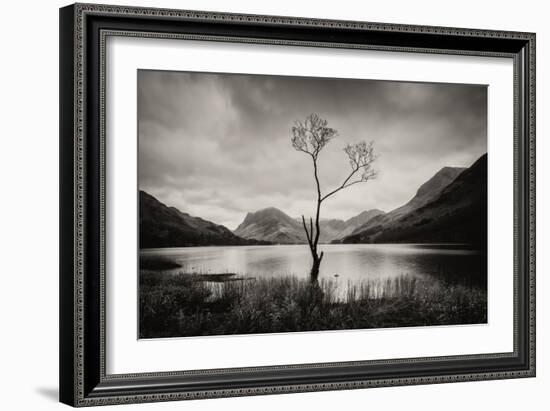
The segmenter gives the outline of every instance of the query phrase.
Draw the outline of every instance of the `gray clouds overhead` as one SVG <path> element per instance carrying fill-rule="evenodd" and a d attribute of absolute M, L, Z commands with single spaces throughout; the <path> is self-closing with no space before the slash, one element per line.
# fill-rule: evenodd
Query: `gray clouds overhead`
<path fill-rule="evenodd" d="M 292 216 L 312 215 L 315 198 L 311 160 L 293 149 L 290 141 L 292 124 L 313 112 L 328 120 L 329 126 L 338 130 L 339 135 L 320 154 L 320 176 L 323 190 L 327 191 L 341 183 L 348 173 L 349 165 L 342 148 L 348 143 L 373 140 L 379 157 L 376 163 L 378 179 L 343 190 L 324 204 L 322 218 L 348 218 L 372 207 L 388 211 L 408 201 L 420 185 L 444 166 L 469 166 L 487 150 L 487 91 L 486 86 L 295 77 L 176 72 L 139 70 L 138 82 L 139 186 L 165 203 L 186 212 L 234 229 L 248 212 L 274 206 Z"/>

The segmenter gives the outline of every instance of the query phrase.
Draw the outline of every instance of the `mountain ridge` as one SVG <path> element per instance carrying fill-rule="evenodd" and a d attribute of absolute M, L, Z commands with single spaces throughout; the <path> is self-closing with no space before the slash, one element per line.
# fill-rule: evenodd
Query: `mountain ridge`
<path fill-rule="evenodd" d="M 253 212 L 248 212 L 243 221 L 233 232 L 237 235 L 244 238 L 261 240 L 285 244 L 305 244 L 307 241 L 301 218 L 292 218 L 281 210 L 275 207 L 269 207 Z M 384 212 L 374 209 L 365 211 L 347 220 L 335 219 L 324 219 L 320 220 L 321 233 L 320 238 L 320 243 L 327 243 L 335 239 L 352 232 L 355 227 L 366 222 L 371 218 Z"/>
<path fill-rule="evenodd" d="M 397 220 L 403 216 L 421 207 L 438 196 L 444 188 L 454 180 L 462 172 L 467 169 L 463 167 L 443 167 L 438 171 L 418 188 L 414 196 L 405 204 L 387 213 L 383 216 L 374 218 L 354 230 L 351 234 L 356 234 L 369 228 L 386 224 Z"/>
<path fill-rule="evenodd" d="M 396 218 L 384 221 L 375 221 L 367 224 L 339 242 L 346 243 L 379 243 L 412 242 L 426 243 L 441 242 L 473 244 L 482 247 L 486 246 L 487 234 L 487 154 L 484 154 L 469 167 L 465 169 L 447 185 L 440 190 L 438 195 L 422 205 Z"/>
<path fill-rule="evenodd" d="M 139 194 L 139 237 L 140 249 L 149 248 L 178 247 L 213 245 L 236 245 L 265 244 L 265 242 L 253 241 L 241 238 L 236 235 L 223 225 L 219 225 L 199 217 L 195 217 L 181 211 L 177 208 L 165 205 L 153 196 L 140 189 Z"/>
<path fill-rule="evenodd" d="M 320 219 L 320 243 L 332 243 L 433 242 L 451 242 L 486 243 L 486 233 L 487 209 L 487 153 L 469 167 L 443 167 L 417 189 L 416 194 L 405 204 L 387 213 L 377 209 L 366 210 L 348 219 Z M 293 218 L 274 206 L 248 213 L 236 229 L 232 231 L 226 227 L 181 211 L 175 207 L 167 206 L 145 191 L 140 190 L 140 235 L 140 248 L 175 247 L 213 245 L 296 244 L 306 244 L 307 242 L 301 218 Z"/>

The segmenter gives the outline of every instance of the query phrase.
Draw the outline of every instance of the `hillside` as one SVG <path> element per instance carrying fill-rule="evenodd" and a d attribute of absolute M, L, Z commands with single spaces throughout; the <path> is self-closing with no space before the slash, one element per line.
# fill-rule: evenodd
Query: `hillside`
<path fill-rule="evenodd" d="M 448 185 L 443 187 L 435 198 L 431 196 L 421 195 L 424 199 L 432 198 L 419 207 L 398 215 L 394 211 L 386 215 L 393 214 L 398 216 L 391 219 L 374 219 L 340 242 L 347 243 L 386 243 L 405 242 L 428 243 L 466 243 L 481 246 L 486 245 L 487 235 L 487 154 L 481 157 L 469 168 L 464 170 Z M 433 193 L 433 187 L 442 187 L 438 184 L 429 189 Z M 419 193 L 425 185 L 419 189 Z"/>
<path fill-rule="evenodd" d="M 419 187 L 414 197 L 405 204 L 383 215 L 376 216 L 365 223 L 357 227 L 351 234 L 355 234 L 378 227 L 381 228 L 392 223 L 428 203 L 438 198 L 442 190 L 446 187 L 461 173 L 465 170 L 465 168 L 451 167 L 445 167 L 440 170 L 427 181 Z"/>
<path fill-rule="evenodd" d="M 241 238 L 225 227 L 198 217 L 194 217 L 182 212 L 175 208 L 167 206 L 145 191 L 139 191 L 140 204 L 139 211 L 139 234 L 140 248 L 182 247 L 187 246 L 216 245 L 236 245 L 257 244 L 257 241 L 252 241 Z"/>
<path fill-rule="evenodd" d="M 276 208 L 272 207 L 247 214 L 243 221 L 234 232 L 237 235 L 244 238 L 261 240 L 281 244 L 302 244 L 307 242 L 301 218 L 293 218 Z M 321 230 L 320 243 L 326 243 L 351 233 L 354 229 L 370 220 L 372 218 L 379 215 L 384 212 L 378 210 L 370 210 L 364 212 L 345 221 L 338 219 L 324 219 L 320 221 Z"/>

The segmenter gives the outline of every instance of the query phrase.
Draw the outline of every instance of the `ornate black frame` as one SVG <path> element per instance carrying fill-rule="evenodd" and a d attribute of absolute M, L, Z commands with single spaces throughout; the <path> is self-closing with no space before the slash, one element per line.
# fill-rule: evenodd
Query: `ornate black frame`
<path fill-rule="evenodd" d="M 526 377 L 535 377 L 535 34 L 528 33 L 312 19 L 83 4 L 76 4 L 60 9 L 60 364 L 60 401 L 75 406 L 81 406 L 342 389 Z M 112 35 L 226 41 L 433 53 L 476 55 L 513 58 L 514 64 L 514 214 L 514 352 L 463 356 L 273 366 L 195 371 L 194 370 L 127 375 L 106 375 L 105 367 L 104 235 L 105 231 L 104 186 L 104 144 L 105 38 Z"/>

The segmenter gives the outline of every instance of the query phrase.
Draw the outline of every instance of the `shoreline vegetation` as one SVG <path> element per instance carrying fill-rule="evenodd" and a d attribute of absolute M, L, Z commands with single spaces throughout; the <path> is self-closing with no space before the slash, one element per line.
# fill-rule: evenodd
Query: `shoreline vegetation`
<path fill-rule="evenodd" d="M 180 272 L 176 274 L 168 274 L 142 267 L 139 280 L 140 292 L 140 319 L 139 338 L 151 338 L 268 333 L 422 326 L 470 324 L 487 323 L 487 291 L 479 287 L 445 283 L 436 279 L 422 279 L 407 275 L 389 279 L 367 279 L 360 283 L 348 284 L 342 293 L 336 280 L 320 278 L 318 284 L 312 285 L 307 278 L 300 278 L 290 275 L 279 277 L 242 277 L 234 273 L 205 274 Z"/>

